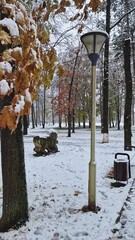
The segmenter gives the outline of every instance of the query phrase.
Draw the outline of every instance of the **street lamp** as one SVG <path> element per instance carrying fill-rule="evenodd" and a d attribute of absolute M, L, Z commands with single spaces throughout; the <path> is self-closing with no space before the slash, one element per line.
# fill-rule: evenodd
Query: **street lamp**
<path fill-rule="evenodd" d="M 89 166 L 89 171 L 88 190 L 88 210 L 96 212 L 97 211 L 96 202 L 96 170 L 95 151 L 95 128 L 96 108 L 96 64 L 99 57 L 100 51 L 105 41 L 108 37 L 108 35 L 106 32 L 102 31 L 91 31 L 81 36 L 81 40 L 84 45 L 86 48 L 88 55 L 89 58 L 92 63 L 92 86 L 91 84 L 92 91 L 91 116 L 91 152 Z"/>

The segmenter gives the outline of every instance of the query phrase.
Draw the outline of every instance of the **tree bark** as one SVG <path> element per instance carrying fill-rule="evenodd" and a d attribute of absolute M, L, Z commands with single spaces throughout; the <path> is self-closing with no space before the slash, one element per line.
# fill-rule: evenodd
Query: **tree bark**
<path fill-rule="evenodd" d="M 60 112 L 58 118 L 59 116 L 58 120 L 59 118 L 59 127 L 61 130 L 62 126 L 62 117 Z"/>
<path fill-rule="evenodd" d="M 103 143 L 109 142 L 108 131 L 108 86 L 109 68 L 109 38 L 108 38 L 105 43 L 104 61 L 104 72 L 103 89 L 103 107 L 102 114 L 103 112 L 102 119 L 102 126 L 101 131 L 103 134 Z M 110 15 L 111 1 L 109 0 L 107 0 L 106 11 L 106 31 L 109 35 L 110 29 Z"/>
<path fill-rule="evenodd" d="M 75 109 L 73 107 L 72 114 L 72 133 L 75 133 Z"/>
<path fill-rule="evenodd" d="M 72 118 L 70 110 L 68 112 L 68 137 L 71 137 L 71 120 Z"/>
<path fill-rule="evenodd" d="M 25 115 L 23 117 L 23 135 L 27 135 L 28 133 L 28 117 L 29 116 Z"/>
<path fill-rule="evenodd" d="M 1 130 L 1 147 L 2 165 L 2 169 L 3 191 L 3 213 L 2 218 L 0 222 L 0 231 L 3 232 L 7 231 L 11 228 L 16 229 L 25 223 L 28 219 L 28 206 L 27 197 L 26 178 L 25 173 L 24 150 L 23 138 L 22 127 L 22 123 L 20 119 L 17 129 L 12 133 L 11 133 L 9 129 L 6 128 Z"/>
<path fill-rule="evenodd" d="M 32 125 L 33 130 L 35 127 L 35 112 L 34 105 L 32 102 L 31 111 Z"/>
<path fill-rule="evenodd" d="M 43 105 L 43 114 L 42 125 L 44 129 L 45 127 L 45 123 L 46 119 L 45 119 L 46 105 L 46 89 L 44 84 L 44 92 Z"/>
<path fill-rule="evenodd" d="M 78 58 L 80 50 L 80 48 L 79 48 L 76 54 L 75 63 L 74 62 L 73 72 L 70 84 L 68 98 L 68 137 L 71 137 L 71 123 L 72 117 L 71 110 L 72 112 L 71 106 L 72 92 L 73 85 L 75 72 Z"/>
<path fill-rule="evenodd" d="M 131 143 L 132 139 L 131 141 L 132 134 L 131 129 L 131 118 L 132 100 L 132 83 L 131 70 L 130 57 L 131 53 L 130 46 L 130 39 L 128 39 L 124 41 L 124 61 L 125 79 L 126 89 L 125 104 L 124 121 L 124 150 L 132 150 Z"/>

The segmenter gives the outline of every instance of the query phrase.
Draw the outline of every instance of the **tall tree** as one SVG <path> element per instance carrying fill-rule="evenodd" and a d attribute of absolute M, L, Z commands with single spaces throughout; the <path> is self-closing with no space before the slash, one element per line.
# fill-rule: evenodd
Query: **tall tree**
<path fill-rule="evenodd" d="M 71 115 L 72 117 L 71 104 L 72 96 L 73 86 L 75 74 L 77 64 L 79 52 L 80 52 L 80 48 L 79 47 L 76 53 L 75 62 L 74 60 L 73 70 L 71 78 L 69 90 L 68 101 L 68 137 L 71 137 L 71 121 L 72 123 Z"/>
<path fill-rule="evenodd" d="M 48 85 L 53 76 L 55 68 L 54 67 L 56 60 L 56 52 L 54 48 L 49 48 L 49 38 L 48 29 L 43 23 L 47 21 L 52 12 L 55 15 L 65 11 L 70 5 L 69 1 L 54 2 L 48 1 L 41 2 L 39 6 L 33 9 L 29 15 L 23 5 L 21 0 L 1 0 L 0 3 L 0 55 L 0 97 L 2 100 L 2 109 L 0 115 L 0 128 L 2 128 L 1 144 L 3 192 L 3 211 L 2 218 L 0 222 L 0 231 L 7 231 L 11 228 L 17 228 L 28 220 L 28 210 L 27 193 L 25 172 L 24 153 L 22 130 L 21 116 L 29 114 L 30 107 L 33 99 L 36 97 L 38 88 L 43 81 Z M 90 0 L 89 5 L 95 12 L 100 4 L 99 0 L 96 1 Z M 82 1 L 78 1 L 74 1 L 76 7 L 82 9 Z M 43 68 L 47 73 L 45 77 L 43 75 Z M 82 14 L 86 14 L 85 10 Z M 42 47 L 44 44 L 44 52 Z"/>
<path fill-rule="evenodd" d="M 132 97 L 132 84 L 131 67 L 130 58 L 131 54 L 130 39 L 126 40 L 125 39 L 124 46 L 124 66 L 125 74 L 126 92 L 125 103 L 124 120 L 124 150 L 132 150 L 131 145 L 132 145 L 132 141 L 131 139 L 132 135 L 131 128 L 131 115 Z"/>
<path fill-rule="evenodd" d="M 102 127 L 101 131 L 103 135 L 103 139 L 102 141 L 103 143 L 107 143 L 109 141 L 108 130 L 108 90 L 109 72 L 109 38 L 108 38 L 105 43 L 104 60 L 104 72 L 103 89 L 103 99 L 102 120 Z M 110 14 L 111 4 L 111 0 L 107 0 L 106 5 L 106 31 L 109 35 L 110 31 Z"/>
<path fill-rule="evenodd" d="M 36 90 L 41 83 L 43 78 L 42 73 L 42 68 L 51 65 L 51 69 L 48 68 L 48 74 L 52 74 L 53 66 L 56 59 L 56 55 L 54 49 L 48 49 L 44 54 L 42 51 L 42 45 L 40 41 L 47 43 L 47 38 L 48 34 L 47 31 L 42 32 L 44 39 L 38 33 L 38 26 L 36 29 L 36 23 L 32 17 L 29 17 L 21 1 L 8 0 L 6 1 L 1 1 L 0 6 L 1 10 L 0 17 L 0 94 L 2 109 L 0 115 L 0 128 L 2 128 L 1 135 L 1 153 L 2 169 L 3 191 L 3 208 L 2 217 L 0 223 L 0 231 L 6 231 L 11 228 L 17 228 L 23 224 L 28 220 L 28 211 L 27 192 L 25 171 L 24 152 L 22 128 L 22 121 L 21 116 L 28 114 L 30 109 L 32 100 L 36 95 Z M 41 5 L 39 9 L 44 8 Z"/>

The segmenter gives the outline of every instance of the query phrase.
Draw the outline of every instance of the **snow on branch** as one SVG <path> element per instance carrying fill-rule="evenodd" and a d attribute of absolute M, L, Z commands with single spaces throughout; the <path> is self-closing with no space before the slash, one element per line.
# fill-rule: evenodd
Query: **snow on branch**
<path fill-rule="evenodd" d="M 111 26 L 110 29 L 111 30 L 117 25 L 120 23 L 123 18 L 135 10 L 135 8 L 132 9 L 124 14 L 123 14 L 121 18 L 114 23 L 115 24 Z"/>
<path fill-rule="evenodd" d="M 17 24 L 16 25 L 15 21 L 11 20 L 13 19 L 7 18 L 2 19 L 4 20 L 0 20 L 0 25 L 5 26 L 3 27 L 7 27 L 7 28 L 10 32 L 11 36 L 19 36 L 19 32 Z"/>

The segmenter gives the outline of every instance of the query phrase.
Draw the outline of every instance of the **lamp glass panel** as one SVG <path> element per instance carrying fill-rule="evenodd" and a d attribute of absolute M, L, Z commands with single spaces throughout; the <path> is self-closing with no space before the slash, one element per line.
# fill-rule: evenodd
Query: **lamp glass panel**
<path fill-rule="evenodd" d="M 88 36 L 84 36 L 82 39 L 83 42 L 88 52 L 89 53 L 93 53 L 94 51 L 94 35 L 86 35 Z"/>
<path fill-rule="evenodd" d="M 99 53 L 102 47 L 102 46 L 104 43 L 106 39 L 106 36 L 102 35 L 96 35 L 96 42 L 95 49 L 95 53 Z"/>
<path fill-rule="evenodd" d="M 82 37 L 82 41 L 84 44 L 89 54 L 92 53 L 99 53 L 106 39 L 106 36 L 104 35 L 99 34 L 95 33 L 97 34 L 92 34 L 84 35 L 86 36 Z"/>

